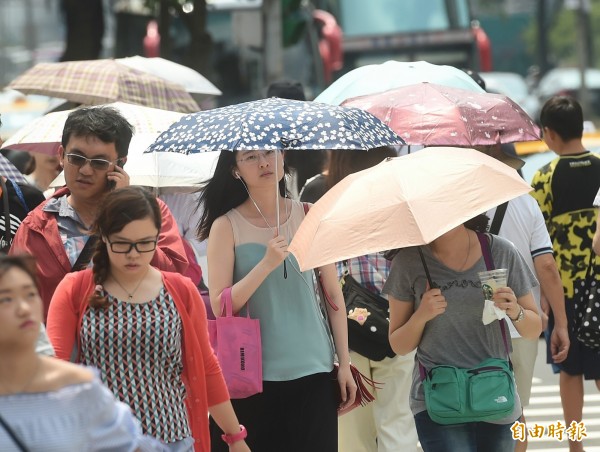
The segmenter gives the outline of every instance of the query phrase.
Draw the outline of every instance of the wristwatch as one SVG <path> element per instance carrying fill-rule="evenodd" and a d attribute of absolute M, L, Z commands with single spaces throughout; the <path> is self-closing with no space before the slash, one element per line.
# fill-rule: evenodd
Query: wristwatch
<path fill-rule="evenodd" d="M 523 320 L 525 316 L 525 313 L 523 308 L 519 304 L 519 312 L 516 318 L 517 319 L 511 319 L 513 323 L 517 323 Z"/>
<path fill-rule="evenodd" d="M 242 425 L 240 425 L 240 430 L 238 433 L 234 434 L 222 434 L 221 439 L 222 437 L 223 441 L 229 445 L 231 445 L 238 441 L 245 439 L 247 436 L 247 432 L 246 428 Z"/>

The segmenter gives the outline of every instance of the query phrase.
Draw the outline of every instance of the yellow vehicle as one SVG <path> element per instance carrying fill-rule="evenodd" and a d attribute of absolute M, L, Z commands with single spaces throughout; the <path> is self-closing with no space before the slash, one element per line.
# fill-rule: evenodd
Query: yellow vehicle
<path fill-rule="evenodd" d="M 534 141 L 515 143 L 515 147 L 516 151 L 519 156 L 526 156 L 532 154 L 543 153 L 549 151 L 549 149 L 543 140 Z M 582 140 L 583 144 L 586 149 L 592 150 L 600 148 L 600 132 L 592 132 L 588 133 L 584 133 Z"/>

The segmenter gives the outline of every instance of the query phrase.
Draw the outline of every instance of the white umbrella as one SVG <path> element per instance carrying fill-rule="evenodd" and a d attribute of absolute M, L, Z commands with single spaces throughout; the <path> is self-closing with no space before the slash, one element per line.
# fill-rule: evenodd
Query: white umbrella
<path fill-rule="evenodd" d="M 359 67 L 347 73 L 335 81 L 318 96 L 314 101 L 336 105 L 340 105 L 346 100 L 354 97 L 379 93 L 391 89 L 423 82 L 434 83 L 440 85 L 463 89 L 480 93 L 485 92 L 470 76 L 460 69 L 450 66 L 432 64 L 424 61 L 410 62 L 403 62 L 390 60 L 380 64 L 367 65 Z"/>
<path fill-rule="evenodd" d="M 198 94 L 208 96 L 219 96 L 223 93 L 213 84 L 200 73 L 192 69 L 177 63 L 159 57 L 149 58 L 138 56 L 122 58 L 114 60 L 119 63 L 141 71 L 146 72 L 151 74 L 181 85 L 191 94 Z"/>
<path fill-rule="evenodd" d="M 2 148 L 6 148 L 56 155 L 61 141 L 63 128 L 67 117 L 73 110 L 49 113 L 36 119 L 15 132 L 10 138 L 3 143 Z M 126 103 L 116 102 L 116 103 L 103 105 L 116 108 L 134 127 L 136 134 L 157 134 L 165 130 L 173 123 L 181 118 L 184 114 L 171 111 L 163 110 Z"/>
<path fill-rule="evenodd" d="M 218 160 L 220 153 L 201 153 L 190 155 L 175 153 L 144 153 L 145 149 L 156 140 L 159 134 L 135 134 L 132 139 L 129 147 L 127 160 L 123 168 L 130 177 L 130 184 L 155 188 L 156 194 L 179 192 L 193 192 L 199 188 L 199 184 L 212 176 Z M 62 171 L 50 185 L 50 187 L 60 187 L 66 184 Z"/>

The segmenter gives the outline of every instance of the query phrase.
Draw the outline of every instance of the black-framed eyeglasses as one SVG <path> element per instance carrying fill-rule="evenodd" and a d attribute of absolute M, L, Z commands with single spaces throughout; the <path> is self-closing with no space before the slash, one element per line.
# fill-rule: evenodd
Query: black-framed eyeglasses
<path fill-rule="evenodd" d="M 111 251 L 115 253 L 124 254 L 130 253 L 134 248 L 139 253 L 146 253 L 151 252 L 155 250 L 157 246 L 158 237 L 153 240 L 144 240 L 136 242 L 122 241 L 116 241 L 112 242 L 108 241 Z"/>
<path fill-rule="evenodd" d="M 90 159 L 78 154 L 70 153 L 66 154 L 67 162 L 72 165 L 79 167 L 83 167 L 88 161 L 92 169 L 99 170 L 108 170 L 111 164 L 120 162 L 121 158 L 114 161 L 105 160 L 105 159 L 94 158 Z"/>

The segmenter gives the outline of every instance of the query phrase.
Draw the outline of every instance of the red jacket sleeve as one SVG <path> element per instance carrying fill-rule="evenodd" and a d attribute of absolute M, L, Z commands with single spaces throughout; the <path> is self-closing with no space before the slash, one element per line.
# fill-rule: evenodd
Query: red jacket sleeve
<path fill-rule="evenodd" d="M 55 350 L 56 357 L 68 361 L 70 360 L 76 340 L 80 313 L 81 297 L 86 296 L 85 294 L 74 294 L 74 288 L 81 277 L 83 272 L 75 272 L 67 275 L 58 286 L 52 298 L 50 305 L 47 322 L 47 332 L 49 339 Z"/>
<path fill-rule="evenodd" d="M 176 223 L 169 209 L 165 203 L 159 199 L 157 200 L 161 210 L 162 220 L 162 225 L 156 251 L 152 261 L 151 265 L 161 270 L 184 274 L 188 267 L 188 263 L 183 243 Z"/>

